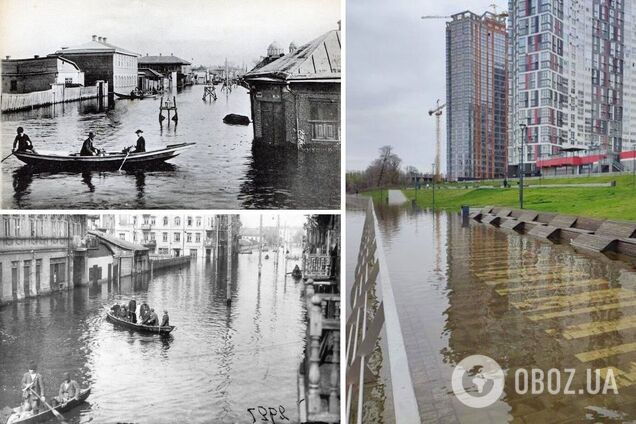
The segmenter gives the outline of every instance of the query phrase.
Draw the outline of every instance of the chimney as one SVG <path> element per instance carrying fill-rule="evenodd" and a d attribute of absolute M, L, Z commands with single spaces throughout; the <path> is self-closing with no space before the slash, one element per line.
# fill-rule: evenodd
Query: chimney
<path fill-rule="evenodd" d="M 159 56 L 162 56 L 162 53 L 159 53 Z"/>
<path fill-rule="evenodd" d="M 10 60 L 11 56 L 7 55 L 6 58 L 6 60 Z"/>
<path fill-rule="evenodd" d="M 107 41 L 107 37 L 103 37 L 103 42 L 106 43 Z"/>
<path fill-rule="evenodd" d="M 99 35 L 98 40 L 100 43 L 103 41 L 103 38 L 100 36 Z"/>
<path fill-rule="evenodd" d="M 39 55 L 34 55 L 34 59 L 35 57 L 36 59 L 40 57 Z"/>
<path fill-rule="evenodd" d="M 92 35 L 92 41 L 97 41 L 97 35 Z"/>
<path fill-rule="evenodd" d="M 341 28 L 341 20 L 338 20 L 337 25 L 338 23 L 338 29 L 340 32 Z"/>

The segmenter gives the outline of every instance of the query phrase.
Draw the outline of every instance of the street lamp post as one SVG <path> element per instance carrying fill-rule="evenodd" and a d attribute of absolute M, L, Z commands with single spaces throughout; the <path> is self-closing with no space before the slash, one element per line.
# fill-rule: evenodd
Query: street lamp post
<path fill-rule="evenodd" d="M 521 132 L 520 154 L 519 165 L 519 199 L 520 209 L 523 209 L 523 187 L 524 169 L 523 171 L 524 165 L 524 144 L 527 137 L 527 125 L 523 123 L 520 124 Z"/>
<path fill-rule="evenodd" d="M 435 163 L 433 163 L 432 166 L 432 197 L 433 211 L 435 208 L 435 175 L 436 170 L 435 167 Z"/>

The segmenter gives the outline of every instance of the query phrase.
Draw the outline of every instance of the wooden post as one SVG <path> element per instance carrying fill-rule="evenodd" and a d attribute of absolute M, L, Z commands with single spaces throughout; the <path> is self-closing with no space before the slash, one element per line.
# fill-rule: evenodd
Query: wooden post
<path fill-rule="evenodd" d="M 261 275 L 262 265 L 262 224 L 263 218 L 261 213 L 260 217 L 259 234 L 259 250 L 258 269 L 258 273 L 259 277 Z"/>

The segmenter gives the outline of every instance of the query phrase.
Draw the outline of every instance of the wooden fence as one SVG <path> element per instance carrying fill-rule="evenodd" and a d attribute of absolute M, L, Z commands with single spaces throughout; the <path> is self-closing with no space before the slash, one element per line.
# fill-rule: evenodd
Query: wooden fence
<path fill-rule="evenodd" d="M 62 84 L 53 85 L 51 89 L 37 92 L 13 94 L 14 93 L 4 93 L 0 94 L 0 111 L 5 112 L 22 110 L 59 103 L 95 98 L 99 97 L 100 89 L 99 82 L 96 86 L 86 87 L 66 87 Z M 102 96 L 108 95 L 108 84 L 103 82 L 101 90 Z"/>

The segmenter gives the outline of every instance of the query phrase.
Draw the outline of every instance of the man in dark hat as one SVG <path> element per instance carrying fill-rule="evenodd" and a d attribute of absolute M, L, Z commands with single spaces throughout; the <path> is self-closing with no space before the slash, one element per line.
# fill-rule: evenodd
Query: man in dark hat
<path fill-rule="evenodd" d="M 94 147 L 93 142 L 95 135 L 93 132 L 89 132 L 88 137 L 84 142 L 81 149 L 80 154 L 80 156 L 96 156 L 100 153 L 98 149 Z"/>
<path fill-rule="evenodd" d="M 14 140 L 13 147 L 13 152 L 28 152 L 35 153 L 34 148 L 33 150 L 33 145 L 28 135 L 24 133 L 23 127 L 17 127 L 17 134 Z"/>
<path fill-rule="evenodd" d="M 37 371 L 37 365 L 35 362 L 31 362 L 28 367 L 28 371 L 23 375 L 22 382 L 22 394 L 23 400 L 28 400 L 35 415 L 39 412 L 40 398 L 43 402 L 45 400 L 44 393 L 44 387 L 41 375 Z"/>
<path fill-rule="evenodd" d="M 142 137 L 143 131 L 139 129 L 135 132 L 138 137 L 135 148 L 135 153 L 145 152 L 145 140 L 143 136 Z"/>

